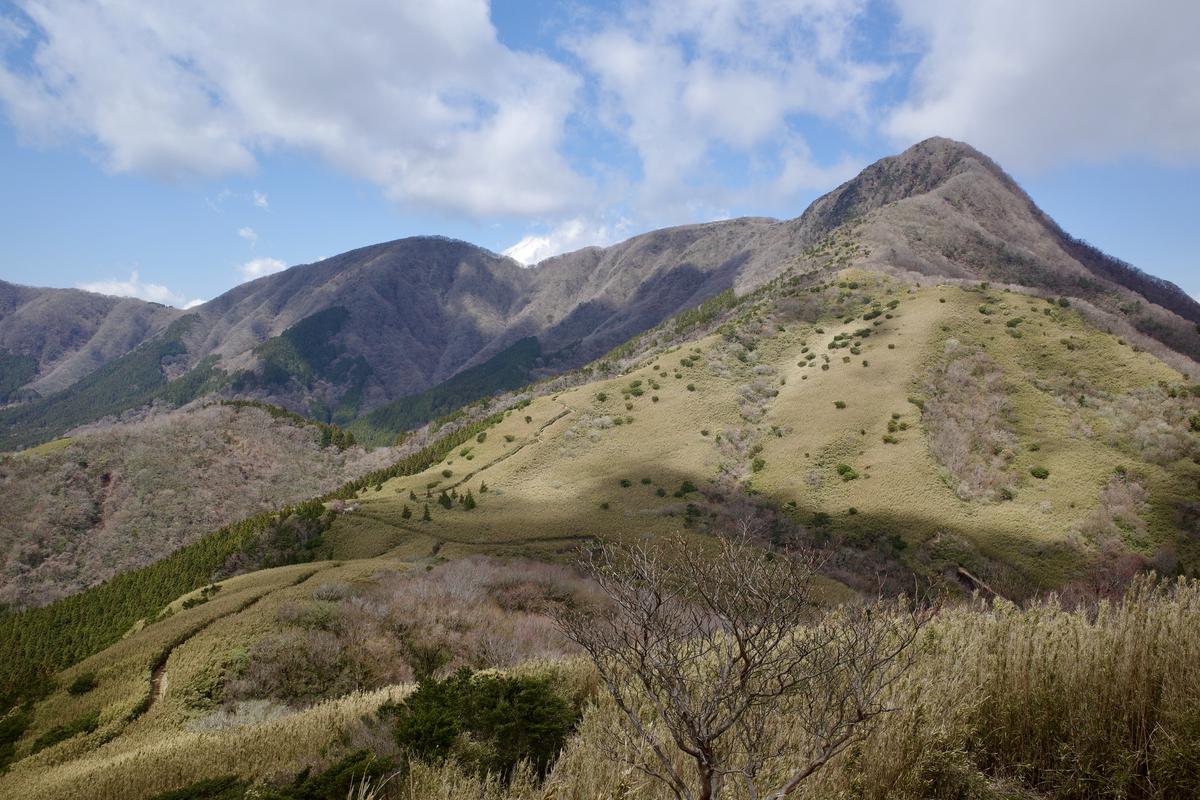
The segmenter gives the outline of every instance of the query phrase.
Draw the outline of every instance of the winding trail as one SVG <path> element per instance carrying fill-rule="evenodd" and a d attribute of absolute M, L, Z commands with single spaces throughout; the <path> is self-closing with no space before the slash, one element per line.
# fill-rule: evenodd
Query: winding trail
<path fill-rule="evenodd" d="M 446 489 L 456 489 L 488 469 L 514 456 L 526 447 L 532 444 L 541 442 L 544 431 L 556 422 L 576 410 L 561 401 L 554 399 L 563 408 L 560 412 L 538 427 L 533 437 L 523 442 L 511 450 L 506 451 L 478 469 L 465 475 L 457 481 L 444 488 Z"/>
<path fill-rule="evenodd" d="M 168 644 L 154 661 L 151 669 L 150 690 L 146 700 L 128 717 L 128 722 L 132 722 L 149 712 L 162 697 L 167 687 L 166 670 L 171 655 L 180 647 L 219 621 L 247 610 L 269 595 L 301 584 L 323 571 L 323 567 L 306 572 L 290 583 L 263 591 L 227 612 L 213 617 L 189 630 Z"/>

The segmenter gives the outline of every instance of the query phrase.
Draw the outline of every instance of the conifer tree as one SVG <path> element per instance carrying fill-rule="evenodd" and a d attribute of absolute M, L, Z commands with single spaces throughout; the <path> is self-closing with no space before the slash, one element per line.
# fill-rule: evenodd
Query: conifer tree
<path fill-rule="evenodd" d="M 411 518 L 412 514 L 411 510 L 406 503 L 403 507 L 401 514 L 401 518 L 406 520 Z"/>
<path fill-rule="evenodd" d="M 410 500 L 415 502 L 417 500 L 417 496 L 415 492 L 415 491 L 410 489 L 410 494 L 409 492 Z"/>
<path fill-rule="evenodd" d="M 486 482 L 481 481 L 480 488 L 479 490 L 481 494 L 486 492 L 488 491 L 488 487 L 486 483 Z"/>
<path fill-rule="evenodd" d="M 465 510 L 473 510 L 476 506 L 476 501 L 469 489 L 463 499 L 463 503 Z"/>
<path fill-rule="evenodd" d="M 427 522 L 431 521 L 431 517 L 428 504 L 424 504 L 424 510 L 422 520 L 423 521 Z"/>

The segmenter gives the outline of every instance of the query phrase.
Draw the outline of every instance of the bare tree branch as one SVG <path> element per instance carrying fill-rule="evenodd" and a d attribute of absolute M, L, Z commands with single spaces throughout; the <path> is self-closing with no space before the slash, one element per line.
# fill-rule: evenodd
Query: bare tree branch
<path fill-rule="evenodd" d="M 645 750 L 631 761 L 644 773 L 666 785 L 679 800 L 718 800 L 728 778 L 742 782 L 752 800 L 782 800 L 838 753 L 868 733 L 872 720 L 887 711 L 887 691 L 912 663 L 915 639 L 929 616 L 901 602 L 846 605 L 824 611 L 813 594 L 819 563 L 813 553 L 768 551 L 753 541 L 753 523 L 741 519 L 734 536 L 718 538 L 713 549 L 700 550 L 679 537 L 657 545 L 606 546 L 591 555 L 584 564 L 609 601 L 601 613 L 563 607 L 555 613 L 559 626 L 593 661 L 630 734 Z M 680 758 L 693 762 L 694 774 L 679 771 Z"/>

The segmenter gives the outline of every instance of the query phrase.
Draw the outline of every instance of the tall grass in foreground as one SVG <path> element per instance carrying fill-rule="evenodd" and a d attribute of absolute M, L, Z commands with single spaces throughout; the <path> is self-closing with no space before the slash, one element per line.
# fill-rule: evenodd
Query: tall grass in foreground
<path fill-rule="evenodd" d="M 1053 599 L 1024 609 L 1003 602 L 966 606 L 942 612 L 926 627 L 917 663 L 892 690 L 889 699 L 896 711 L 883 715 L 868 737 L 833 760 L 797 791 L 794 797 L 846 800 L 1025 800 L 1103 798 L 1200 798 L 1200 582 L 1161 583 L 1139 578 L 1122 601 L 1069 611 Z M 401 700 L 407 690 L 397 687 L 330 701 L 280 719 L 218 732 L 165 731 L 128 749 L 100 750 L 58 766 L 27 759 L 0 780 L 0 797 L 133 799 L 223 775 L 284 782 L 306 764 L 319 768 L 362 746 L 383 747 L 382 755 L 394 755 L 372 715 L 384 702 Z M 597 800 L 668 800 L 670 791 L 618 760 L 606 746 L 623 724 L 619 712 L 597 691 L 590 665 L 580 660 L 520 665 L 513 674 L 554 673 L 561 686 L 594 692 L 578 729 L 543 782 L 528 768 L 517 768 L 507 784 L 452 760 L 440 765 L 415 763 L 383 785 L 371 787 L 377 800 Z M 745 790 L 734 782 L 727 795 L 746 799 Z"/>
<path fill-rule="evenodd" d="M 810 798 L 1188 798 L 1200 796 L 1200 582 L 1164 584 L 1147 579 L 1135 582 L 1122 602 L 1069 612 L 1053 599 L 1023 610 L 1004 602 L 945 611 L 927 630 L 920 661 L 894 689 L 891 699 L 896 711 L 885 716 L 869 737 L 825 767 L 795 795 Z M 519 775 L 508 787 L 471 776 L 452 764 L 414 769 L 380 796 L 412 799 L 486 797 L 498 800 L 614 798 L 670 798 L 669 791 L 620 763 L 599 744 L 620 720 L 610 703 L 598 699 L 542 786 Z M 741 787 L 729 786 L 734 796 L 746 797 Z"/>

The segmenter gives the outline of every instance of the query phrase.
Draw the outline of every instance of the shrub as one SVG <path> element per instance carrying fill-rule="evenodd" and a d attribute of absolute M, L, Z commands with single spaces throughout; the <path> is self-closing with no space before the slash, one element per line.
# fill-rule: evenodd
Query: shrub
<path fill-rule="evenodd" d="M 628 488 L 632 486 L 632 481 L 625 478 L 619 479 L 619 485 L 623 488 Z"/>
<path fill-rule="evenodd" d="M 694 383 L 689 383 L 686 387 L 688 391 L 696 391 L 696 387 Z"/>
<path fill-rule="evenodd" d="M 667 493 L 665 489 L 661 487 L 656 489 L 656 495 L 660 497 L 665 497 Z"/>
<path fill-rule="evenodd" d="M 765 460 L 760 457 L 755 457 L 752 461 L 752 466 L 751 464 L 752 471 L 756 473 L 762 471 L 765 467 Z"/>
<path fill-rule="evenodd" d="M 1035 478 L 1045 480 L 1049 475 L 1049 470 L 1041 466 L 1036 466 L 1030 469 L 1030 474 Z"/>
<path fill-rule="evenodd" d="M 528 415 L 527 414 L 524 418 L 525 423 L 527 423 L 527 424 L 532 422 L 532 417 Z"/>
<path fill-rule="evenodd" d="M 846 401 L 838 400 L 833 402 L 837 409 L 845 409 L 848 405 L 844 402 Z"/>
<path fill-rule="evenodd" d="M 68 686 L 67 690 L 69 694 L 76 696 L 82 695 L 92 691 L 98 686 L 98 679 L 94 672 L 89 671 L 81 674 Z"/>
<path fill-rule="evenodd" d="M 486 440 L 488 432 L 484 431 L 479 433 L 476 437 L 476 443 L 482 443 Z"/>
<path fill-rule="evenodd" d="M 474 674 L 465 669 L 446 679 L 425 679 L 400 707 L 396 725 L 396 740 L 404 751 L 427 762 L 440 763 L 452 758 L 480 774 L 495 773 L 508 777 L 521 761 L 528 762 L 539 774 L 544 775 L 560 752 L 579 719 L 579 711 L 554 691 L 552 677 Z"/>
<path fill-rule="evenodd" d="M 837 465 L 836 470 L 839 476 L 846 482 L 857 479 L 860 474 L 850 465 L 843 463 Z"/>
<path fill-rule="evenodd" d="M 450 478 L 453 474 L 452 470 L 448 469 L 443 469 L 441 473 L 444 478 Z"/>
<path fill-rule="evenodd" d="M 511 434 L 506 434 L 505 433 L 504 438 L 507 443 L 511 443 L 515 440 L 515 436 Z"/>

